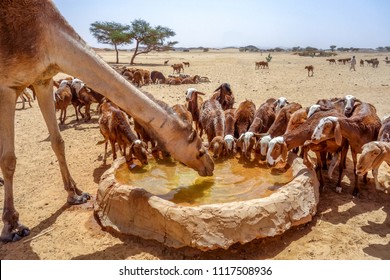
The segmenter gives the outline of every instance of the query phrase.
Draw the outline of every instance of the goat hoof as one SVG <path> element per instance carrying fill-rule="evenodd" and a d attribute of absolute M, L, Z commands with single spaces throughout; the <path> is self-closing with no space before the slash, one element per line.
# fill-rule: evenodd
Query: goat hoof
<path fill-rule="evenodd" d="M 342 192 L 342 188 L 340 187 L 336 187 L 336 191 L 337 193 L 341 193 Z"/>

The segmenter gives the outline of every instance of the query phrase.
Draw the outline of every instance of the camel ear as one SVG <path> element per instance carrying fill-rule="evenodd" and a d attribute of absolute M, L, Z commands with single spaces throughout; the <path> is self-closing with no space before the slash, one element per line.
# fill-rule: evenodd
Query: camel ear
<path fill-rule="evenodd" d="M 282 161 L 285 161 L 283 162 L 287 161 L 287 152 L 288 154 L 287 144 L 285 143 L 283 143 L 282 148 L 282 154 L 281 152 L 282 156 Z"/>
<path fill-rule="evenodd" d="M 342 137 L 341 130 L 339 122 L 337 122 L 336 125 L 334 133 L 336 144 L 339 146 L 341 146 L 342 142 Z"/>
<path fill-rule="evenodd" d="M 190 135 L 189 134 L 187 141 L 189 142 L 187 143 L 192 143 L 194 140 L 196 136 L 196 131 L 194 130 L 193 129 Z"/>

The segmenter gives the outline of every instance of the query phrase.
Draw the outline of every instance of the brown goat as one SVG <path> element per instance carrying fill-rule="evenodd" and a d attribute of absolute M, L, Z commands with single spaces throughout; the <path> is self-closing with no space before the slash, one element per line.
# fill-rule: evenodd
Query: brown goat
<path fill-rule="evenodd" d="M 209 99 L 205 101 L 202 105 L 200 112 L 200 116 L 199 120 L 200 126 L 200 135 L 201 137 L 204 129 L 206 133 L 209 144 L 209 148 L 214 148 L 210 146 L 212 141 L 217 135 L 221 137 L 224 144 L 223 138 L 225 133 L 225 119 L 224 112 L 221 106 L 218 101 Z M 218 157 L 221 153 L 217 153 L 214 149 L 214 157 Z"/>
<path fill-rule="evenodd" d="M 390 116 L 388 116 L 383 118 L 381 123 L 381 127 L 378 134 L 378 141 L 389 142 L 390 142 Z"/>
<path fill-rule="evenodd" d="M 60 119 L 60 124 L 64 124 L 66 117 L 67 108 L 71 102 L 72 100 L 72 93 L 70 85 L 68 81 L 64 80 L 63 80 L 54 94 L 55 102 L 55 108 L 57 111 L 60 110 L 60 116 L 59 121 Z"/>
<path fill-rule="evenodd" d="M 182 63 L 178 63 L 180 64 L 174 64 L 170 66 L 173 68 L 173 73 L 180 73 L 182 69 L 183 73 L 184 72 L 184 68 Z"/>
<path fill-rule="evenodd" d="M 101 134 L 104 136 L 105 147 L 105 151 L 103 159 L 104 163 L 106 161 L 107 153 L 107 145 L 109 140 L 111 145 L 113 157 L 114 161 L 117 157 L 115 144 L 117 143 L 123 154 L 128 162 L 132 162 L 133 155 L 143 164 L 148 164 L 147 153 L 145 148 L 145 144 L 140 141 L 136 136 L 132 130 L 128 121 L 125 113 L 109 102 L 103 102 L 100 107 L 101 111 L 101 115 L 99 119 L 99 125 Z M 128 144 L 130 147 L 129 155 L 130 156 L 126 157 L 126 148 Z"/>
<path fill-rule="evenodd" d="M 156 84 L 160 83 L 164 83 L 166 82 L 166 78 L 165 77 L 161 72 L 157 71 L 151 71 L 151 73 L 150 74 L 152 83 Z"/>
<path fill-rule="evenodd" d="M 234 95 L 229 84 L 227 83 L 222 83 L 214 92 L 214 93 L 211 98 L 217 100 L 221 105 L 223 110 L 232 109 L 235 102 L 235 100 Z"/>
<path fill-rule="evenodd" d="M 235 136 L 234 138 L 235 132 L 235 121 L 236 123 L 235 114 L 235 109 L 229 109 L 224 111 L 225 119 L 225 135 L 224 139 L 227 146 L 227 154 L 232 156 L 235 152 L 236 142 L 237 140 Z"/>
<path fill-rule="evenodd" d="M 354 165 L 355 182 L 354 186 L 353 195 L 355 196 L 359 195 L 360 191 L 358 180 L 358 175 L 356 174 L 357 156 L 362 150 L 362 146 L 366 143 L 376 140 L 381 126 L 380 118 L 377 116 L 375 107 L 370 104 L 362 102 L 358 102 L 355 106 L 352 116 L 350 118 L 344 117 L 328 117 L 321 120 L 316 127 L 311 138 L 313 143 L 317 143 L 331 138 L 335 138 L 337 144 L 340 144 L 343 137 L 347 139 L 351 148 L 352 157 Z"/>
<path fill-rule="evenodd" d="M 305 70 L 306 68 L 308 72 L 308 77 L 312 77 L 314 73 L 314 67 L 311 65 L 307 65 L 309 66 L 305 66 Z M 311 71 L 311 76 L 310 74 Z"/>
<path fill-rule="evenodd" d="M 378 170 L 381 164 L 386 161 L 390 166 L 390 142 L 376 141 L 372 141 L 363 145 L 361 154 L 358 161 L 356 169 L 356 175 L 363 175 L 367 173 L 367 172 L 371 170 L 374 178 L 376 189 L 383 190 L 378 180 Z"/>
<path fill-rule="evenodd" d="M 255 119 L 256 106 L 253 102 L 249 100 L 244 100 L 246 101 L 241 102 L 235 112 L 235 127 L 236 135 L 239 136 L 238 140 L 240 144 L 242 153 L 246 158 L 250 158 L 251 151 L 254 146 L 256 142 L 252 137 L 246 135 L 246 133 Z"/>
<path fill-rule="evenodd" d="M 199 132 L 199 125 L 200 109 L 203 103 L 203 99 L 198 95 L 205 95 L 204 93 L 200 92 L 193 88 L 189 88 L 186 92 L 186 96 L 187 108 L 190 113 L 191 113 L 193 121 L 194 122 L 196 131 Z"/>

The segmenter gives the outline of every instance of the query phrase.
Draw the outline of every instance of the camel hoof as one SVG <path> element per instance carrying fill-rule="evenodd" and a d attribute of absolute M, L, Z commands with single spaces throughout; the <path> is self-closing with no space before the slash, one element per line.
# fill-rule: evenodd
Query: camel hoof
<path fill-rule="evenodd" d="M 24 237 L 28 236 L 30 233 L 30 229 L 26 227 L 22 226 L 24 227 L 20 228 L 17 232 L 12 233 L 12 242 L 15 242 L 20 240 Z"/>
<path fill-rule="evenodd" d="M 71 197 L 68 197 L 67 202 L 72 205 L 77 205 L 85 203 L 91 198 L 90 194 L 86 193 L 82 193 L 82 195 L 78 196 L 79 195 L 75 195 Z"/>

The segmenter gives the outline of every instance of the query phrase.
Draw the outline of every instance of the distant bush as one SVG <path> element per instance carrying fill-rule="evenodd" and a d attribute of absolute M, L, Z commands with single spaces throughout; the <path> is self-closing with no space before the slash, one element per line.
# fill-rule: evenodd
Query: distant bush
<path fill-rule="evenodd" d="M 209 50 L 209 48 L 205 48 L 204 47 L 203 52 L 208 52 Z"/>
<path fill-rule="evenodd" d="M 269 53 L 268 56 L 266 58 L 267 62 L 270 62 L 272 59 L 272 57 Z"/>

